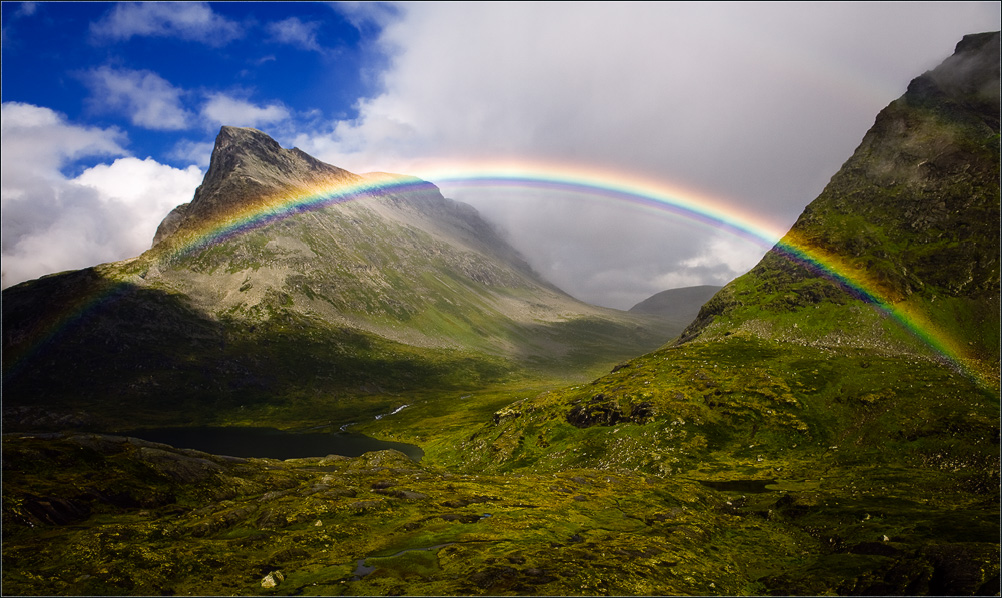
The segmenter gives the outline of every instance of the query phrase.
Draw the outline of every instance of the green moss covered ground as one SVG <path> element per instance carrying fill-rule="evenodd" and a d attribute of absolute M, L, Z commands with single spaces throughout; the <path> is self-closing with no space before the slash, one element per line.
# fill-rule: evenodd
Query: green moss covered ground
<path fill-rule="evenodd" d="M 583 468 L 550 474 L 459 475 L 437 467 L 417 465 L 398 453 L 386 451 L 352 459 L 337 457 L 281 461 L 225 458 L 117 437 L 66 434 L 47 437 L 7 435 L 4 439 L 4 594 L 116 595 L 123 594 L 433 595 L 518 594 L 567 595 L 913 593 L 997 593 L 997 518 L 991 514 L 989 495 L 953 491 L 948 501 L 935 492 L 917 492 L 908 471 L 870 466 L 830 468 L 809 479 L 789 480 L 752 460 L 728 473 L 761 482 L 708 486 L 697 479 L 720 477 L 721 471 L 666 477 Z"/>

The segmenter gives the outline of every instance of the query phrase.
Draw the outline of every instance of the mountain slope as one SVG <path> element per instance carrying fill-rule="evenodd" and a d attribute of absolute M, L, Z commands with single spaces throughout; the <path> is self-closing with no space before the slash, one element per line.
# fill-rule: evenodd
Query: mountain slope
<path fill-rule="evenodd" d="M 632 313 L 641 313 L 658 315 L 671 321 L 687 325 L 695 319 L 702 305 L 714 295 L 722 287 L 709 285 L 696 286 L 665 290 L 639 302 L 628 310 Z"/>
<path fill-rule="evenodd" d="M 154 270 L 154 285 L 183 292 L 204 310 L 217 314 L 238 314 L 240 319 L 267 318 L 283 304 L 292 304 L 296 311 L 414 345 L 471 348 L 508 355 L 536 342 L 527 332 L 584 316 L 603 321 L 623 321 L 621 314 L 581 304 L 540 279 L 529 267 L 471 207 L 444 198 L 433 185 L 412 178 L 383 174 L 361 177 L 321 163 L 296 150 L 284 150 L 262 133 L 247 129 L 223 128 L 217 142 L 214 164 L 173 234 L 163 236 L 143 260 Z M 180 257 L 171 252 L 187 234 L 196 237 L 216 213 L 228 214 L 227 203 L 239 202 L 239 209 L 302 189 L 360 186 L 368 182 L 390 184 L 375 191 L 352 194 L 349 200 L 321 207 L 245 232 L 238 237 Z M 540 357 L 556 347 L 546 343 L 542 331 Z"/>
<path fill-rule="evenodd" d="M 992 379 L 998 379 L 999 345 L 999 35 L 989 33 L 964 37 L 953 56 L 937 68 L 913 80 L 905 94 L 881 112 L 855 152 L 820 195 L 806 209 L 779 246 L 793 244 L 834 263 L 888 303 L 932 323 L 930 333 L 947 340 L 950 347 Z M 818 345 L 880 346 L 902 352 L 929 354 L 929 350 L 885 322 L 880 310 L 864 309 L 850 292 L 789 259 L 778 246 L 748 273 L 729 284 L 702 309 L 696 322 L 685 331 L 681 340 L 710 339 L 738 330 Z"/>
<path fill-rule="evenodd" d="M 443 198 L 435 186 L 413 178 L 384 174 L 360 176 L 317 161 L 297 149 L 286 150 L 259 130 L 222 127 L 209 170 L 191 202 L 175 209 L 159 226 L 152 249 L 133 260 L 47 277 L 3 291 L 5 408 L 34 404 L 71 405 L 101 419 L 126 417 L 118 404 L 140 404 L 133 417 L 184 421 L 234 418 L 239 410 L 271 413 L 287 401 L 307 401 L 298 413 L 324 408 L 332 419 L 347 417 L 332 397 L 437 388 L 478 387 L 525 375 L 575 375 L 651 349 L 680 331 L 655 319 L 582 304 L 540 279 L 471 207 Z M 59 416 L 11 417 L 7 422 L 57 420 Z"/>
<path fill-rule="evenodd" d="M 687 451 L 692 466 L 735 431 L 746 429 L 752 437 L 774 428 L 777 442 L 789 443 L 789 432 L 809 438 L 827 438 L 859 425 L 839 404 L 884 405 L 879 414 L 893 419 L 917 408 L 883 402 L 894 396 L 922 403 L 930 393 L 971 408 L 974 419 L 998 413 L 998 379 L 970 376 L 865 298 L 781 250 L 782 242 L 748 273 L 727 285 L 702 307 L 698 319 L 671 345 L 626 363 L 590 384 L 544 395 L 497 414 L 492 425 L 485 425 L 482 438 L 498 438 L 497 449 L 518 463 L 544 467 L 529 456 L 531 444 L 504 444 L 504 437 L 527 435 L 526 428 L 547 421 L 564 429 L 680 421 L 683 431 L 694 425 L 702 439 Z M 926 307 L 936 329 L 966 342 L 982 367 L 997 366 L 999 317 L 999 197 L 998 70 L 999 34 L 966 36 L 951 59 L 912 82 L 907 93 L 883 111 L 859 148 L 785 238 L 812 239 L 815 253 L 843 258 L 843 263 L 873 266 L 866 285 L 897 301 Z M 961 97 L 929 87 L 936 80 L 951 81 L 954 89 L 990 90 L 995 103 L 981 101 L 979 95 Z M 474 450 L 497 468 L 512 468 L 513 462 Z M 561 466 L 582 465 L 594 460 L 568 454 Z M 536 455 L 551 454 L 541 434 Z M 596 445 L 611 449 L 616 440 L 595 438 Z M 642 455 L 649 445 L 640 442 L 632 447 Z M 930 160 L 953 166 L 926 168 Z M 898 436 L 894 434 L 866 442 L 885 442 Z M 580 441 L 573 433 L 561 442 Z M 610 462 L 631 461 L 621 454 Z M 537 410 L 538 418 L 522 417 Z"/>

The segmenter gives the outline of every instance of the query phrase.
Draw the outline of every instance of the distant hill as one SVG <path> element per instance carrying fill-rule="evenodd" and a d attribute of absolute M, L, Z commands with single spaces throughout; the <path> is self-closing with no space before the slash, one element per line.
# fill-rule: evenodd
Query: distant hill
<path fill-rule="evenodd" d="M 627 311 L 637 313 L 657 315 L 686 326 L 695 319 L 702 305 L 723 287 L 708 285 L 697 286 L 671 289 L 660 292 L 636 304 Z"/>

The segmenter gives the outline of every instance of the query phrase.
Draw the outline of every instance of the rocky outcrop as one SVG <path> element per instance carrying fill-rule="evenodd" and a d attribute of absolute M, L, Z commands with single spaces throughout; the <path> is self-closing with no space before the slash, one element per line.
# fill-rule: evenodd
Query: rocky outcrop
<path fill-rule="evenodd" d="M 152 246 L 154 247 L 166 238 L 173 234 L 179 228 L 183 222 L 189 206 L 190 202 L 176 206 L 159 224 L 153 239 Z"/>
<path fill-rule="evenodd" d="M 277 570 L 269 573 L 261 580 L 261 587 L 266 589 L 275 588 L 285 580 L 284 574 L 281 571 Z"/>
<path fill-rule="evenodd" d="M 572 408 L 566 415 L 566 421 L 579 429 L 595 426 L 610 426 L 628 422 L 642 424 L 649 420 L 654 414 L 653 406 L 650 402 L 644 401 L 623 407 L 617 399 L 599 393 L 586 402 L 581 403 Z"/>

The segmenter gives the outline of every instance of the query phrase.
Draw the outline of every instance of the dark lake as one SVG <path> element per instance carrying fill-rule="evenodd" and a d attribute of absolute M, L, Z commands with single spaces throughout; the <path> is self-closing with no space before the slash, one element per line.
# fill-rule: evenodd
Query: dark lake
<path fill-rule="evenodd" d="M 170 445 L 179 448 L 189 448 L 213 454 L 240 457 L 261 457 L 279 459 L 322 457 L 333 454 L 351 457 L 355 457 L 367 452 L 391 449 L 401 451 L 417 463 L 423 456 L 422 448 L 411 444 L 378 440 L 361 434 L 343 433 L 289 433 L 274 428 L 258 427 L 186 427 L 141 429 L 119 432 L 117 434 Z"/>

